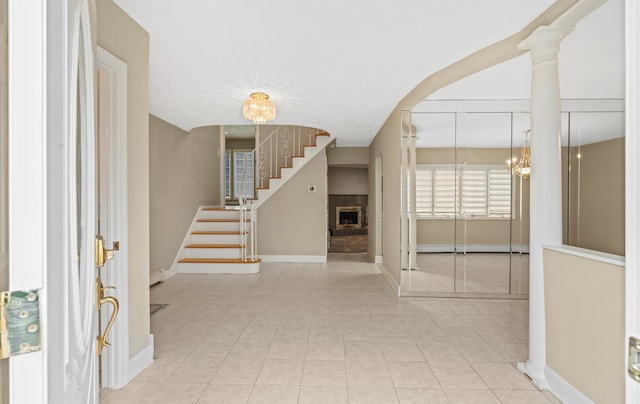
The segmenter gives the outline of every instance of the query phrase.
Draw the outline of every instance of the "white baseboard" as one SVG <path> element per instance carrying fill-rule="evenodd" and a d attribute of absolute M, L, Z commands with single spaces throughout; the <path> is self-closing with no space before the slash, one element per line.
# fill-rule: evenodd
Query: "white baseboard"
<path fill-rule="evenodd" d="M 383 262 L 382 256 L 377 256 L 371 251 L 367 251 L 369 257 L 373 263 L 378 264 L 382 264 Z"/>
<path fill-rule="evenodd" d="M 166 275 L 168 271 L 166 269 L 162 268 L 158 268 L 150 273 L 150 281 L 149 285 L 151 286 L 157 283 L 163 282 L 167 279 Z"/>
<path fill-rule="evenodd" d="M 381 262 L 378 266 L 381 270 L 383 275 L 387 282 L 389 284 L 396 294 L 398 297 L 400 294 L 400 286 L 398 283 L 388 271 Z"/>
<path fill-rule="evenodd" d="M 529 245 L 512 244 L 514 245 L 506 244 L 467 244 L 466 247 L 463 243 L 456 246 L 453 244 L 417 244 L 417 253 L 452 253 L 456 250 L 458 253 L 467 252 L 482 252 L 491 253 L 489 252 L 503 253 L 514 252 L 529 253 Z"/>
<path fill-rule="evenodd" d="M 259 258 L 264 262 L 294 263 L 327 263 L 327 255 L 263 255 L 259 255 Z"/>
<path fill-rule="evenodd" d="M 545 369 L 545 374 L 549 387 L 549 391 L 555 395 L 558 399 L 564 403 L 581 404 L 593 404 L 595 403 L 580 391 L 550 368 L 547 366 Z"/>
<path fill-rule="evenodd" d="M 128 367 L 127 372 L 127 383 L 131 382 L 137 376 L 153 362 L 154 348 L 154 338 L 153 334 L 149 334 L 149 345 L 142 350 L 132 358 L 129 359 Z"/>

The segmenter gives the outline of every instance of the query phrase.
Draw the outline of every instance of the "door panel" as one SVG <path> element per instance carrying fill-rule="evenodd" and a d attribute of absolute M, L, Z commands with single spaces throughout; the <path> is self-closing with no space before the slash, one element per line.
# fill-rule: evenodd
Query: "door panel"
<path fill-rule="evenodd" d="M 72 32 L 70 94 L 74 95 L 69 109 L 71 123 L 67 141 L 65 190 L 68 215 L 67 219 L 66 246 L 69 271 L 66 276 L 68 294 L 67 321 L 68 325 L 65 348 L 65 403 L 97 403 L 97 363 L 96 348 L 97 326 L 96 295 L 96 263 L 95 242 L 97 215 L 96 169 L 95 70 L 95 49 L 93 37 L 93 4 L 86 0 L 75 0 Z"/>

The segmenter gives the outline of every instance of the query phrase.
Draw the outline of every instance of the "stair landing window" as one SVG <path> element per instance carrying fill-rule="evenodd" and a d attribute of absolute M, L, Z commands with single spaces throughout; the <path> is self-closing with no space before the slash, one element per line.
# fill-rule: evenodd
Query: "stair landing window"
<path fill-rule="evenodd" d="M 252 150 L 229 149 L 225 151 L 225 198 L 228 200 L 236 200 L 240 197 L 253 198 L 255 193 L 254 180 L 254 158 Z"/>

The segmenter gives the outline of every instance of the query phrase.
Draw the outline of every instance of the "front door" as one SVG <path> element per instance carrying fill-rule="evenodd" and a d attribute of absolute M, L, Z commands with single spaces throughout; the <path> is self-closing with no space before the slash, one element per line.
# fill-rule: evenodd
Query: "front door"
<path fill-rule="evenodd" d="M 100 365 L 103 349 L 110 346 L 108 334 L 118 310 L 118 301 L 106 293 L 100 277 L 102 268 L 109 259 L 113 257 L 113 252 L 99 234 L 98 184 L 99 172 L 98 166 L 97 111 L 96 49 L 93 29 L 95 8 L 92 0 L 74 0 L 74 17 L 71 33 L 70 87 L 71 103 L 69 108 L 71 124 L 68 133 L 65 161 L 66 166 L 65 187 L 68 232 L 65 232 L 69 274 L 66 278 L 66 288 L 68 292 L 66 342 L 67 353 L 65 371 L 65 403 L 96 403 L 98 399 Z M 101 325 L 100 312 L 104 305 L 110 305 L 112 309 L 109 315 Z"/>

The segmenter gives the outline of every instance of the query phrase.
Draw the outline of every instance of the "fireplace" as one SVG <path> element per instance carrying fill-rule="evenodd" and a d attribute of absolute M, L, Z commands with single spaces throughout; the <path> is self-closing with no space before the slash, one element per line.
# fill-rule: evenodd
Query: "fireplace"
<path fill-rule="evenodd" d="M 362 214 L 360 206 L 337 206 L 336 209 L 336 229 L 362 229 Z"/>

